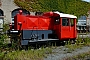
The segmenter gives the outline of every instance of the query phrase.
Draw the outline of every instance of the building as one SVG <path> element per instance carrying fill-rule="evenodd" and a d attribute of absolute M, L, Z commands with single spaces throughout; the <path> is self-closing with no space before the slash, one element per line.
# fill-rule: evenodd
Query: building
<path fill-rule="evenodd" d="M 20 11 L 18 10 L 23 10 L 23 14 L 30 14 L 30 12 L 15 5 L 14 0 L 0 0 L 0 29 L 3 28 L 3 24 L 5 23 L 8 24 L 14 22 L 13 17 L 14 19 L 14 16 Z"/>

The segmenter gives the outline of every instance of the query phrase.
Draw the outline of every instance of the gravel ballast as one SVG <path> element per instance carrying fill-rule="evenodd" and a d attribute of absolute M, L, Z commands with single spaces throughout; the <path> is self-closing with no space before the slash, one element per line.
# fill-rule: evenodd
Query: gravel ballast
<path fill-rule="evenodd" d="M 52 53 L 48 55 L 47 53 L 47 57 L 44 58 L 44 60 L 65 60 L 69 57 L 71 57 L 81 54 L 85 53 L 90 51 L 90 46 L 86 46 L 76 49 L 72 51 L 67 51 L 70 49 L 65 47 L 65 46 L 59 46 L 61 47 L 57 47 L 52 49 Z"/>

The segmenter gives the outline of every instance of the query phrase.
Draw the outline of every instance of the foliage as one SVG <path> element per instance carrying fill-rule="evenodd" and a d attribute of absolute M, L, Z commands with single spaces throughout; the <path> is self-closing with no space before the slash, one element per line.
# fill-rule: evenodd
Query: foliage
<path fill-rule="evenodd" d="M 30 11 L 38 11 L 36 10 L 41 8 L 42 7 L 38 4 L 38 0 L 14 0 L 14 3 L 17 3 L 15 4 L 22 8 Z"/>
<path fill-rule="evenodd" d="M 71 43 L 70 39 L 69 42 L 68 40 L 65 46 L 67 47 L 65 48 L 70 48 L 66 51 L 69 52 L 74 51 L 74 50 L 79 48 L 79 49 L 83 47 L 84 46 L 90 46 L 90 38 L 87 36 L 86 38 L 80 37 L 79 38 L 79 34 L 77 40 L 75 44 L 71 44 Z"/>
<path fill-rule="evenodd" d="M 3 27 L 3 32 L 5 32 L 9 29 L 9 25 L 8 24 L 4 24 Z"/>
<path fill-rule="evenodd" d="M 90 60 L 88 59 L 90 56 L 90 50 L 89 52 L 83 53 L 76 56 L 70 57 L 65 60 Z"/>
<path fill-rule="evenodd" d="M 79 16 L 83 15 L 87 15 L 88 10 L 89 12 L 90 7 L 90 3 L 80 0 L 56 0 L 58 1 L 54 0 L 14 0 L 14 4 L 15 2 L 17 6 L 18 5 L 20 7 L 30 11 L 40 11 L 44 12 L 49 11 L 57 11 L 66 13 L 73 14 L 79 17 Z"/>
<path fill-rule="evenodd" d="M 4 35 L 0 35 L 0 47 L 3 47 L 5 44 L 5 40 L 7 37 L 7 35 L 3 34 Z"/>
<path fill-rule="evenodd" d="M 50 54 L 51 50 L 50 48 L 41 48 L 43 49 L 39 49 L 33 50 L 34 49 L 25 51 L 24 50 L 20 51 L 13 51 L 6 54 L 3 54 L 2 52 L 0 59 L 3 60 L 43 60 L 43 57 L 46 57 L 46 54 Z M 2 59 L 2 57 L 3 57 L 3 58 Z"/>
<path fill-rule="evenodd" d="M 1 51 L 3 47 L 3 50 L 5 48 L 7 44 L 7 40 L 6 40 L 8 37 L 6 33 L 5 35 L 6 30 L 8 29 L 8 25 L 6 23 L 3 27 L 3 32 L 2 30 L 3 34 L 0 34 L 0 49 Z M 0 33 L 1 33 L 1 32 L 0 31 Z"/>

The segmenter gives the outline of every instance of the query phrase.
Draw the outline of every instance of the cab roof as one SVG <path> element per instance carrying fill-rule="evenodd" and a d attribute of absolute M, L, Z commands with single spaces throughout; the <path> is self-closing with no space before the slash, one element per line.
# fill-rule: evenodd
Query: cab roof
<path fill-rule="evenodd" d="M 73 18 L 78 18 L 76 16 L 69 14 L 59 13 L 61 12 L 55 11 L 57 12 L 53 12 L 59 14 L 61 18 L 62 17 Z"/>

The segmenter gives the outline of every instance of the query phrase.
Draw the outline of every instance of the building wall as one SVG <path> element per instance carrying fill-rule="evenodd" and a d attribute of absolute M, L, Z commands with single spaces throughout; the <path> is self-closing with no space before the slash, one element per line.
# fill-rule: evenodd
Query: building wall
<path fill-rule="evenodd" d="M 11 21 L 11 12 L 15 9 L 19 8 L 19 7 L 15 5 L 13 1 L 15 0 L 0 0 L 1 1 L 1 5 L 0 8 L 4 13 L 4 23 L 10 23 Z"/>
<path fill-rule="evenodd" d="M 15 11 L 13 10 L 17 9 L 21 7 L 16 6 L 14 2 L 13 1 L 15 0 L 0 0 L 1 4 L 0 8 L 4 13 L 4 23 L 8 23 L 7 24 L 12 22 L 12 17 L 11 19 L 12 15 L 11 17 L 12 13 L 11 15 L 12 11 Z M 35 12 L 30 12 L 31 15 L 35 15 Z"/>

